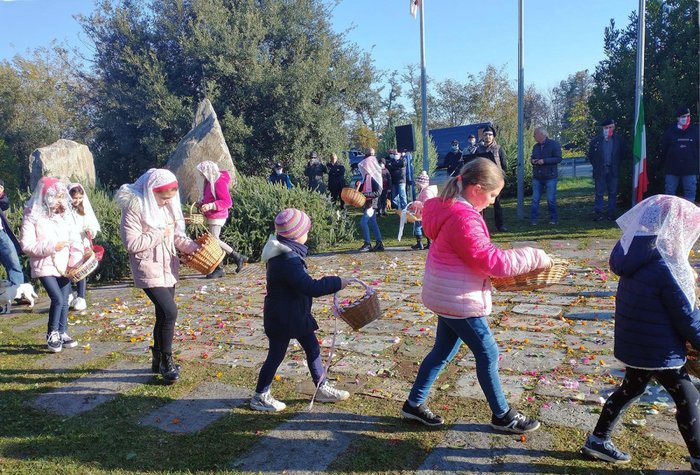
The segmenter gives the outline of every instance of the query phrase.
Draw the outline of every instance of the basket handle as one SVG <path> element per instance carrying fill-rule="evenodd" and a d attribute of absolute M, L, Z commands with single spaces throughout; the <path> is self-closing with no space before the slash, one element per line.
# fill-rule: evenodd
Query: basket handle
<path fill-rule="evenodd" d="M 371 287 L 361 280 L 357 278 L 347 279 L 351 282 L 356 282 L 360 284 L 365 287 L 366 295 L 370 295 L 373 291 Z M 338 316 L 340 312 L 340 307 L 338 303 L 338 292 L 334 293 L 333 302 L 334 300 L 333 307 L 334 313 Z"/>
<path fill-rule="evenodd" d="M 190 207 L 190 214 L 194 214 L 194 208 L 196 203 L 193 202 Z"/>

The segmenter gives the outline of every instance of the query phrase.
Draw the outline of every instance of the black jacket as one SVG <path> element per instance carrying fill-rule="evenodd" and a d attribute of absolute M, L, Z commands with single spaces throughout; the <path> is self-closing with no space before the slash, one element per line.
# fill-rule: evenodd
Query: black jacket
<path fill-rule="evenodd" d="M 662 137 L 662 158 L 665 162 L 665 166 L 666 174 L 682 176 L 685 175 L 696 175 L 700 174 L 699 158 L 699 145 L 700 147 L 699 134 L 700 126 L 691 124 L 686 130 L 681 130 L 675 124 L 667 130 Z"/>
<path fill-rule="evenodd" d="M 304 175 L 308 177 L 309 184 L 309 188 L 320 192 L 325 194 L 326 188 L 325 184 L 323 181 L 323 174 L 329 173 L 325 165 L 317 161 L 311 161 L 306 167 L 304 171 Z"/>
<path fill-rule="evenodd" d="M 345 175 L 345 167 L 339 162 L 334 163 L 336 164 L 330 163 L 327 165 L 328 173 L 328 188 L 331 190 L 339 190 L 346 186 Z"/>
<path fill-rule="evenodd" d="M 456 152 L 450 151 L 445 155 L 444 162 L 447 168 L 448 175 L 451 175 L 463 164 L 462 159 L 463 152 L 460 149 Z"/>
<path fill-rule="evenodd" d="M 14 245 L 16 249 L 18 255 L 21 254 L 21 248 L 19 243 L 16 237 L 13 232 L 11 227 L 4 213 L 9 207 L 9 200 L 6 193 L 3 193 L 3 195 L 0 199 L 0 219 L 2 223 L 2 229 L 7 233 Z"/>
<path fill-rule="evenodd" d="M 401 158 L 395 159 L 387 158 L 386 164 L 386 168 L 390 171 L 393 185 L 399 184 L 406 183 L 406 161 L 404 157 L 399 157 Z"/>
<path fill-rule="evenodd" d="M 307 272 L 307 267 L 304 260 L 278 241 L 271 235 L 263 251 L 263 258 L 267 263 L 266 277 L 267 281 L 267 293 L 264 300 L 264 327 L 266 335 L 270 337 L 287 338 L 297 338 L 305 336 L 318 329 L 317 323 L 311 313 L 312 298 L 335 293 L 341 289 L 341 278 L 336 276 L 329 276 L 314 280 Z"/>
<path fill-rule="evenodd" d="M 593 178 L 598 178 L 604 175 L 605 169 L 605 164 L 603 150 L 604 140 L 603 134 L 599 134 L 591 140 L 589 144 L 588 155 L 587 157 L 592 166 L 592 174 Z M 620 163 L 625 157 L 625 148 L 623 139 L 617 135 L 613 135 L 611 139 L 612 141 L 612 147 L 610 173 L 613 178 L 619 176 L 619 167 Z"/>
<path fill-rule="evenodd" d="M 543 159 L 544 165 L 537 165 L 533 164 L 533 178 L 540 180 L 548 180 L 558 177 L 558 165 L 562 160 L 561 146 L 557 141 L 547 138 L 542 144 L 536 143 L 533 147 L 531 161 Z"/>

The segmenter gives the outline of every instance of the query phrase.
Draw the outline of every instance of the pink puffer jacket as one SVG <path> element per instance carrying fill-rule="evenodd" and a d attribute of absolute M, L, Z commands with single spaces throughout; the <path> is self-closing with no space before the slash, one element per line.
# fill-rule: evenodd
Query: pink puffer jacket
<path fill-rule="evenodd" d="M 56 214 L 49 218 L 34 219 L 25 214 L 21 225 L 20 244 L 23 252 L 29 257 L 31 276 L 35 278 L 51 276 L 58 277 L 62 275 L 57 266 L 64 270 L 68 263 L 70 246 L 82 246 L 81 240 L 78 230 L 65 215 Z M 55 249 L 58 242 L 68 242 L 72 245 L 56 252 Z"/>
<path fill-rule="evenodd" d="M 198 249 L 199 245 L 185 235 L 177 234 L 173 237 L 172 229 L 167 239 L 160 229 L 152 228 L 143 220 L 138 199 L 133 197 L 127 206 L 123 208 L 120 230 L 120 235 L 127 251 L 135 287 L 140 288 L 173 287 L 179 278 L 179 259 L 176 253 L 176 249 L 186 253 L 191 253 Z"/>
<path fill-rule="evenodd" d="M 208 219 L 224 219 L 228 218 L 229 210 L 233 204 L 229 190 L 230 176 L 227 171 L 221 171 L 219 179 L 216 182 L 214 187 L 216 196 L 212 195 L 211 188 L 206 180 L 204 186 L 202 204 L 215 203 L 215 208 L 202 214 Z"/>
<path fill-rule="evenodd" d="M 478 211 L 465 201 L 455 201 L 436 198 L 427 201 L 424 208 L 423 231 L 432 241 L 427 258 L 422 293 L 422 300 L 425 306 L 440 316 L 458 318 L 485 316 L 491 314 L 491 276 L 500 277 L 516 275 L 551 265 L 551 260 L 544 251 L 529 247 L 507 250 L 502 250 L 492 244 L 486 224 Z"/>

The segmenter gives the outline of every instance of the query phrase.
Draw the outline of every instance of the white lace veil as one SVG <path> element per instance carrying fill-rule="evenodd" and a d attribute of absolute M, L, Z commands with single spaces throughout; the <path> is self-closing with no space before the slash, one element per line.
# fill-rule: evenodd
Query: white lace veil
<path fill-rule="evenodd" d="M 208 181 L 212 195 L 216 198 L 215 187 L 216 182 L 220 176 L 220 172 L 219 168 L 217 164 L 211 161 L 204 161 L 199 163 L 196 167 L 202 176 Z M 199 188 L 203 192 L 203 183 Z M 199 198 L 203 198 L 203 195 Z"/>
<path fill-rule="evenodd" d="M 379 187 L 382 187 L 382 172 L 378 162 L 375 156 L 372 155 L 365 158 L 365 159 L 358 163 L 358 167 L 364 180 L 365 176 L 368 174 L 378 183 Z"/>
<path fill-rule="evenodd" d="M 616 220 L 623 232 L 620 242 L 626 255 L 635 236 L 656 236 L 656 247 L 669 268 L 674 278 L 691 304 L 696 305 L 695 288 L 695 275 L 689 261 L 689 255 L 693 245 L 700 236 L 700 209 L 694 203 L 675 196 L 665 195 L 656 195 L 643 200 Z"/>
<path fill-rule="evenodd" d="M 62 214 L 70 208 L 68 191 L 65 184 L 58 179 L 53 177 L 45 176 L 40 179 L 34 189 L 30 198 L 26 203 L 25 214 L 31 219 L 36 220 L 40 218 L 50 218 L 54 213 L 58 205 L 59 210 L 58 214 Z"/>
<path fill-rule="evenodd" d="M 139 177 L 133 184 L 125 184 L 120 188 L 126 188 L 137 196 L 140 202 L 144 220 L 151 227 L 159 229 L 165 229 L 167 222 L 167 217 L 164 211 L 166 208 L 170 210 L 174 219 L 176 231 L 180 234 L 185 234 L 185 227 L 180 198 L 179 193 L 175 193 L 166 206 L 162 208 L 158 206 L 154 193 L 154 189 L 174 183 L 177 184 L 177 180 L 174 174 L 168 170 L 152 168 Z"/>
<path fill-rule="evenodd" d="M 84 219 L 86 228 L 92 232 L 92 238 L 94 238 L 101 229 L 99 222 L 95 214 L 88 196 L 83 186 L 78 183 L 72 183 L 67 186 L 69 194 L 75 189 L 79 189 L 83 196 L 82 202 L 85 214 Z"/>

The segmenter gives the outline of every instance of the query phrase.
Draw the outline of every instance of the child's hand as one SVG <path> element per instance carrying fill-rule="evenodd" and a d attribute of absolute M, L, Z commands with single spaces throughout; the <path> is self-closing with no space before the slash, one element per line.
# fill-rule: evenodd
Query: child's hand
<path fill-rule="evenodd" d="M 347 286 L 350 282 L 350 279 L 342 278 L 341 276 L 341 290 L 347 287 Z"/>

